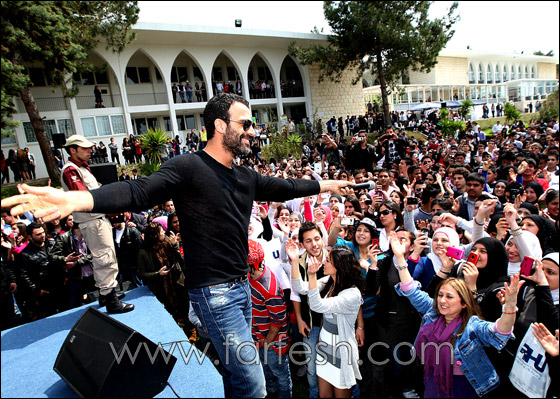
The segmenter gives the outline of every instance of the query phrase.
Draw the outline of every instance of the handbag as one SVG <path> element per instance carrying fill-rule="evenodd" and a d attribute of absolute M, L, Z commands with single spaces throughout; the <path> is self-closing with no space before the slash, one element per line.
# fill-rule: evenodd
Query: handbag
<path fill-rule="evenodd" d="M 512 369 L 510 373 L 509 378 L 514 387 L 530 398 L 541 398 L 545 397 L 551 382 L 545 350 L 532 332 L 532 327 L 530 327 L 524 337 L 516 354 Z"/>

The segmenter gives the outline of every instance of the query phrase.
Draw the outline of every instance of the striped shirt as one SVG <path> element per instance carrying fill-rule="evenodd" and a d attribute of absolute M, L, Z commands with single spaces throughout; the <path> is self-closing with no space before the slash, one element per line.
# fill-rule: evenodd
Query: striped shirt
<path fill-rule="evenodd" d="M 288 347 L 288 328 L 286 307 L 281 286 L 276 277 L 265 265 L 264 270 L 260 277 L 254 280 L 250 278 L 252 305 L 252 335 L 255 342 L 266 338 L 271 326 L 281 327 L 273 343 L 272 347 L 277 353 L 286 354 Z"/>

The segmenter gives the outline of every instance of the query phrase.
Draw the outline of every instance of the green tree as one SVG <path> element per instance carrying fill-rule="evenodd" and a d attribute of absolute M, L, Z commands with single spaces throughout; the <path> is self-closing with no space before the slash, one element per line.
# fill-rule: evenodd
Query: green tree
<path fill-rule="evenodd" d="M 461 102 L 461 104 L 458 110 L 459 115 L 464 119 L 466 119 L 471 112 L 474 105 L 474 104 L 471 100 L 467 98 Z"/>
<path fill-rule="evenodd" d="M 358 69 L 353 84 L 360 82 L 365 71 L 371 70 L 379 79 L 382 97 L 385 124 L 391 125 L 388 99 L 389 89 L 410 68 L 415 71 L 429 72 L 435 65 L 440 51 L 454 34 L 452 27 L 459 17 L 453 15 L 458 4 L 454 2 L 446 16 L 432 20 L 428 19 L 428 12 L 431 2 L 417 1 L 386 1 L 366 2 L 344 1 L 324 1 L 324 14 L 333 32 L 328 38 L 328 45 L 323 45 L 311 43 L 308 48 L 303 48 L 292 42 L 289 48 L 290 54 L 298 58 L 302 64 L 318 64 L 321 70 L 319 81 L 323 81 L 325 77 L 338 82 L 346 69 Z M 313 32 L 319 33 L 316 27 Z"/>
<path fill-rule="evenodd" d="M 542 104 L 542 108 L 539 112 L 539 119 L 542 119 L 548 122 L 553 118 L 559 118 L 559 108 L 560 110 L 559 101 L 559 90 L 557 89 L 547 97 L 546 101 Z"/>
<path fill-rule="evenodd" d="M 164 131 L 159 128 L 149 128 L 146 133 L 141 136 L 141 146 L 146 162 L 143 168 L 144 175 L 147 176 L 158 170 L 162 163 L 162 159 L 165 154 L 169 138 Z"/>
<path fill-rule="evenodd" d="M 106 44 L 106 48 L 118 52 L 122 51 L 135 37 L 131 29 L 138 19 L 139 8 L 136 1 L 1 1 L 2 39 L 2 85 L 1 89 L 2 103 L 1 113 L 2 121 L 2 128 L 12 125 L 9 120 L 14 111 L 13 96 L 19 96 L 23 102 L 36 136 L 51 180 L 56 186 L 60 179 L 57 167 L 46 134 L 45 124 L 31 92 L 32 83 L 24 66 L 39 63 L 43 66 L 47 79 L 54 86 L 60 86 L 67 97 L 76 95 L 77 89 L 71 82 L 72 73 L 94 68 L 87 60 L 88 52 L 97 46 L 102 38 Z"/>

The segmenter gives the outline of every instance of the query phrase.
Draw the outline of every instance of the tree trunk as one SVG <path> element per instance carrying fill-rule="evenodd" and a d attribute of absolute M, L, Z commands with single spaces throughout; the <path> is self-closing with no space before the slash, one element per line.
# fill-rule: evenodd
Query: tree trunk
<path fill-rule="evenodd" d="M 20 96 L 23 102 L 36 136 L 52 185 L 56 187 L 60 185 L 60 172 L 55 160 L 53 152 L 52 152 L 50 143 L 46 135 L 46 127 L 35 102 L 29 85 L 20 91 Z"/>
<path fill-rule="evenodd" d="M 379 80 L 380 84 L 383 107 L 384 122 L 385 124 L 384 128 L 392 125 L 391 115 L 390 115 L 387 90 L 387 83 L 384 72 L 381 50 L 379 48 L 376 55 L 376 67 Z"/>

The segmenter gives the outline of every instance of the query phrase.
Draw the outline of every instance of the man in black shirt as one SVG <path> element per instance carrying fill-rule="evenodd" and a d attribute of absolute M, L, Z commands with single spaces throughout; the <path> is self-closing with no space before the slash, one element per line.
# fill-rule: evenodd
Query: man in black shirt
<path fill-rule="evenodd" d="M 226 397 L 264 397 L 265 391 L 262 366 L 253 362 L 256 354 L 251 333 L 251 306 L 250 289 L 247 279 L 249 268 L 247 264 L 248 248 L 247 234 L 253 201 L 282 201 L 329 191 L 333 194 L 349 196 L 348 181 L 320 181 L 284 179 L 262 176 L 249 168 L 233 165 L 233 158 L 250 154 L 250 140 L 255 134 L 252 125 L 252 116 L 246 100 L 238 95 L 222 93 L 209 100 L 204 112 L 208 141 L 203 151 L 176 157 L 164 163 L 157 172 L 146 178 L 107 185 L 91 191 L 73 191 L 63 192 L 54 188 L 21 186 L 27 194 L 11 197 L 2 201 L 2 207 L 15 206 L 11 211 L 15 215 L 31 209 L 46 221 L 65 216 L 75 211 L 118 213 L 126 211 L 139 211 L 172 198 L 179 218 L 184 251 L 189 254 L 184 263 L 185 284 L 195 311 L 218 351 L 226 372 L 223 377 Z"/>

